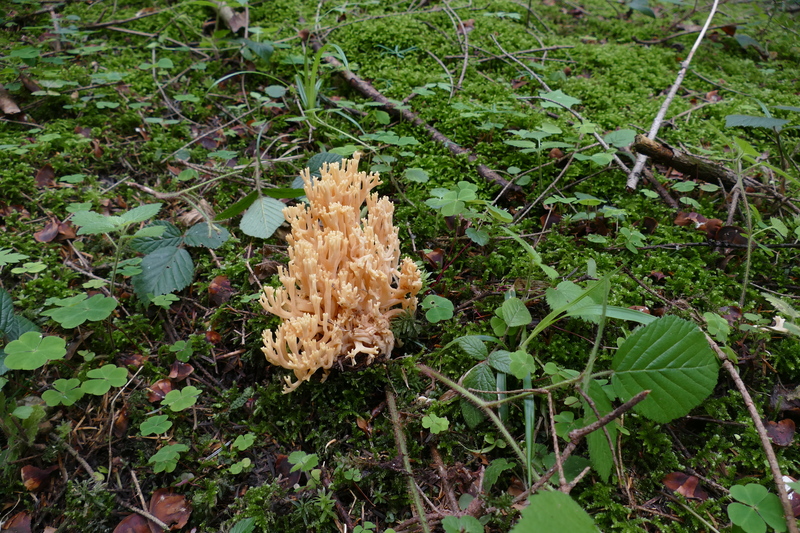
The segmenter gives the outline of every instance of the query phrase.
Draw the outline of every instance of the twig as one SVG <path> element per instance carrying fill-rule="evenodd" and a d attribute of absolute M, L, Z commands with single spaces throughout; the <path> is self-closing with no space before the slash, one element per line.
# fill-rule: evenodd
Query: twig
<path fill-rule="evenodd" d="M 694 54 L 702 41 L 719 4 L 719 0 L 714 0 L 712 7 L 704 25 L 687 57 L 682 63 L 677 77 L 654 120 L 649 133 L 649 138 L 655 138 L 657 135 L 663 120 L 670 105 L 682 83 Z M 640 154 L 637 158 L 636 162 L 628 177 L 626 185 L 628 189 L 635 190 L 637 186 L 640 174 L 646 160 L 646 156 Z"/>
<path fill-rule="evenodd" d="M 707 333 L 706 340 L 722 362 L 722 365 L 731 377 L 741 395 L 762 445 L 783 509 L 789 532 L 794 533 L 800 533 L 789 498 L 777 458 L 761 418 L 749 393 L 737 370 L 719 346 Z"/>
<path fill-rule="evenodd" d="M 396 444 L 398 448 L 398 452 L 402 459 L 407 481 L 409 493 L 412 499 L 417 517 L 424 533 L 431 533 L 431 529 L 426 516 L 425 510 L 415 483 L 402 426 L 396 404 L 395 398 L 393 392 L 387 387 L 386 392 L 387 404 L 392 422 Z"/>
<path fill-rule="evenodd" d="M 423 128 L 433 140 L 443 144 L 453 155 L 466 155 L 469 162 L 474 162 L 478 159 L 476 155 L 458 145 L 433 127 L 423 121 L 418 115 L 407 109 L 399 109 L 368 82 L 362 79 L 349 70 L 345 68 L 343 64 L 335 58 L 329 55 L 324 57 L 325 61 L 336 68 L 338 72 L 348 83 L 365 96 L 377 102 L 381 103 L 386 111 L 395 116 L 406 120 L 419 127 Z M 509 182 L 483 164 L 477 164 L 477 173 L 485 179 L 493 182 L 502 187 L 518 192 L 522 191 L 522 188 Z M 311 45 L 316 52 L 324 46 L 317 40 L 312 40 Z"/>
<path fill-rule="evenodd" d="M 431 454 L 440 478 L 442 481 L 442 485 L 441 489 L 448 501 L 448 504 L 451 510 L 455 513 L 459 511 L 458 501 L 451 485 L 448 479 L 447 472 L 437 448 L 434 446 L 431 447 Z"/>
<path fill-rule="evenodd" d="M 102 23 L 97 23 L 85 25 L 81 27 L 81 30 L 91 30 L 105 28 L 139 20 L 144 18 L 163 13 L 164 11 L 168 11 L 167 9 L 163 9 L 158 11 L 146 12 L 130 18 L 110 21 Z"/>

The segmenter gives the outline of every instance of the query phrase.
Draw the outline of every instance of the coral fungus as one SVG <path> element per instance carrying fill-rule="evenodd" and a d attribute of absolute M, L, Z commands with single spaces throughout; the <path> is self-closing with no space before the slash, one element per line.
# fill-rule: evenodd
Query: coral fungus
<path fill-rule="evenodd" d="M 297 381 L 287 376 L 284 392 L 291 392 L 321 368 L 326 376 L 335 363 L 347 360 L 355 366 L 358 359 L 370 365 L 377 356 L 389 356 L 394 346 L 394 336 L 390 328 L 390 320 L 406 310 L 413 311 L 417 304 L 416 296 L 422 285 L 420 272 L 414 262 L 406 257 L 401 263 L 398 233 L 392 222 L 394 207 L 389 199 L 369 192 L 380 183 L 379 174 L 358 172 L 359 155 L 339 164 L 323 165 L 320 178 L 311 178 L 308 168 L 302 172 L 308 204 L 286 207 L 284 214 L 291 227 L 288 268 L 280 268 L 279 275 L 283 288 L 265 288 L 260 301 L 265 310 L 284 320 L 275 331 L 267 330 L 263 332 L 264 352 L 269 362 L 293 371 Z M 366 202 L 366 215 L 362 217 L 362 206 Z"/>

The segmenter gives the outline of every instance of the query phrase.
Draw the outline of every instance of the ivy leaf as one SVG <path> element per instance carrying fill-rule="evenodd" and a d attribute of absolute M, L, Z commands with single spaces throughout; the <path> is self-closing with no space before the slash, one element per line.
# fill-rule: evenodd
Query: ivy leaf
<path fill-rule="evenodd" d="M 114 298 L 106 297 L 101 294 L 96 294 L 87 299 L 87 294 L 82 293 L 72 297 L 53 301 L 58 307 L 41 312 L 41 315 L 49 316 L 63 327 L 69 329 L 77 327 L 87 321 L 98 321 L 106 319 L 113 311 L 117 307 L 117 302 Z"/>
<path fill-rule="evenodd" d="M 39 332 L 30 331 L 23 334 L 20 338 L 9 343 L 5 347 L 5 352 L 7 356 L 4 363 L 9 369 L 34 370 L 44 366 L 48 361 L 62 359 L 66 354 L 66 341 L 60 337 L 52 336 L 43 337 Z"/>
<path fill-rule="evenodd" d="M 637 330 L 621 345 L 612 362 L 612 384 L 615 392 L 622 401 L 628 400 L 643 390 L 651 390 L 650 396 L 633 408 L 639 413 L 659 423 L 665 423 L 685 415 L 709 396 L 717 383 L 719 362 L 709 347 L 704 335 L 695 324 L 674 316 L 667 316 Z"/>
<path fill-rule="evenodd" d="M 166 433 L 171 428 L 173 424 L 172 422 L 168 420 L 168 415 L 157 415 L 149 418 L 142 422 L 140 429 L 142 436 L 147 436 L 153 434 L 157 435 Z"/>
<path fill-rule="evenodd" d="M 106 394 L 112 387 L 122 387 L 127 381 L 128 373 L 126 369 L 112 364 L 91 370 L 87 373 L 87 377 L 91 378 L 82 384 L 81 389 L 86 393 L 99 396 Z"/>
<path fill-rule="evenodd" d="M 163 399 L 161 404 L 168 406 L 174 412 L 178 412 L 186 409 L 196 404 L 197 398 L 200 394 L 200 390 L 193 386 L 187 386 L 180 390 L 171 390 Z"/>
<path fill-rule="evenodd" d="M 194 273 L 194 265 L 190 255 L 186 250 L 172 246 L 166 246 L 146 255 L 141 262 L 142 273 L 132 277 L 132 283 L 136 293 L 141 299 L 146 299 L 148 294 L 159 295 L 171 293 L 183 289 L 191 283 Z"/>
<path fill-rule="evenodd" d="M 51 407 L 62 404 L 69 407 L 82 398 L 85 393 L 80 389 L 81 381 L 75 377 L 71 379 L 57 379 L 53 384 L 53 390 L 48 390 L 42 393 L 42 399 Z"/>

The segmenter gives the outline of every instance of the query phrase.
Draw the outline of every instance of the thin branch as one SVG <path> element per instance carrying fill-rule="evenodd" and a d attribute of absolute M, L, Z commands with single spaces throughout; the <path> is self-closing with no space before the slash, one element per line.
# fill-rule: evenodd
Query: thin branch
<path fill-rule="evenodd" d="M 692 59 L 695 53 L 703 39 L 719 4 L 719 0 L 714 0 L 712 7 L 704 25 L 687 57 L 682 63 L 677 77 L 659 111 L 653 123 L 649 132 L 649 137 L 655 139 L 668 109 L 676 95 L 685 77 Z M 645 156 L 640 154 L 637 158 L 636 162 L 628 177 L 627 184 L 627 188 L 631 190 L 635 190 L 637 186 L 640 174 L 644 166 L 646 160 Z"/>

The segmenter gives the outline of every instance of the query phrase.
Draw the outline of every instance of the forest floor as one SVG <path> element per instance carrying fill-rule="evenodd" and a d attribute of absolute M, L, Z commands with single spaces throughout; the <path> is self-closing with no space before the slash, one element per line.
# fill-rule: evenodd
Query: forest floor
<path fill-rule="evenodd" d="M 0 467 L 0 520 L 9 531 L 219 531 L 247 532 L 487 531 L 552 531 L 759 531 L 766 527 L 795 531 L 792 489 L 779 476 L 800 477 L 800 450 L 793 434 L 800 407 L 800 47 L 797 2 L 724 2 L 559 0 L 525 1 L 156 1 L 14 0 L 0 14 Z M 282 324 L 259 303 L 263 287 L 282 287 L 277 270 L 290 261 L 283 207 L 303 204 L 301 170 L 320 171 L 359 152 L 362 170 L 380 173 L 379 194 L 391 198 L 402 257 L 413 259 L 423 276 L 416 314 L 401 314 L 391 323 L 396 348 L 368 366 L 336 363 L 325 380 L 321 370 L 284 394 L 289 370 L 267 363 L 261 334 Z"/>

